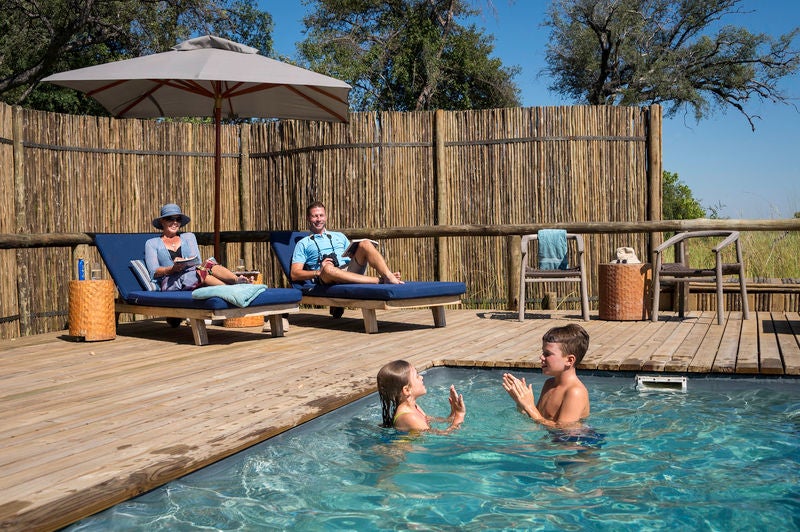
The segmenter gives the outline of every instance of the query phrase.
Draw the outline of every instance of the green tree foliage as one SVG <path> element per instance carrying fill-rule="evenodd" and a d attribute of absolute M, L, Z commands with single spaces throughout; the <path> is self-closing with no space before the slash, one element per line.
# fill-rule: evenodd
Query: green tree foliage
<path fill-rule="evenodd" d="M 698 200 L 694 198 L 691 190 L 688 185 L 681 181 L 677 173 L 664 171 L 662 181 L 662 217 L 666 220 L 674 220 L 704 218 L 707 213 Z"/>
<path fill-rule="evenodd" d="M 735 108 L 744 115 L 753 129 L 755 117 L 744 108 L 752 99 L 790 104 L 788 96 L 778 88 L 778 81 L 798 71 L 800 54 L 794 42 L 800 28 L 776 38 L 763 34 L 752 34 L 744 28 L 721 24 L 722 19 L 742 12 L 738 6 L 741 0 L 553 0 L 546 23 L 551 29 L 552 35 L 546 51 L 546 72 L 554 78 L 551 89 L 580 101 L 595 105 L 633 105 L 659 103 L 665 105 L 667 117 L 691 108 L 697 121 L 719 109 Z"/>
<path fill-rule="evenodd" d="M 5 102 L 42 110 L 103 115 L 107 112 L 90 97 L 59 87 L 38 83 L 42 78 L 57 72 L 168 50 L 181 40 L 208 33 L 239 41 L 258 48 L 266 55 L 272 54 L 272 21 L 269 14 L 258 10 L 254 0 L 3 0 L 3 16 L 0 20 L 0 99 Z"/>
<path fill-rule="evenodd" d="M 355 110 L 388 110 L 469 109 L 519 106 L 518 89 L 512 80 L 519 68 L 504 67 L 499 59 L 490 57 L 493 51 L 493 38 L 484 34 L 473 25 L 466 26 L 458 21 L 476 13 L 462 0 L 307 0 L 311 12 L 304 20 L 309 35 L 300 45 L 300 52 L 311 68 L 346 81 L 352 85 L 351 104 Z"/>

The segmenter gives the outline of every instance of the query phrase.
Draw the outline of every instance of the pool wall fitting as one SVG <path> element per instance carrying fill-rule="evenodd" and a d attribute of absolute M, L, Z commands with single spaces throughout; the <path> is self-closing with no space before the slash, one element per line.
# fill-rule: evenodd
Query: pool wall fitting
<path fill-rule="evenodd" d="M 688 378 L 684 376 L 670 376 L 648 375 L 638 375 L 635 377 L 636 383 L 636 388 L 640 391 L 674 391 L 687 393 Z"/>

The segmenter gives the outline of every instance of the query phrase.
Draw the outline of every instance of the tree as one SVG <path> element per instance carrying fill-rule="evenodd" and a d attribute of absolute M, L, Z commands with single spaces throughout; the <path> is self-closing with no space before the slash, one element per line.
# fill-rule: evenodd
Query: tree
<path fill-rule="evenodd" d="M 744 115 L 753 130 L 755 117 L 744 106 L 753 99 L 789 104 L 789 98 L 777 87 L 780 80 L 796 72 L 800 63 L 800 53 L 793 45 L 800 28 L 776 38 L 763 34 L 753 34 L 743 28 L 719 24 L 725 16 L 742 13 L 737 6 L 742 0 L 553 0 L 546 22 L 553 32 L 546 51 L 547 66 L 544 71 L 554 78 L 551 90 L 593 105 L 615 105 L 664 104 L 668 117 L 683 109 L 692 109 L 697 121 L 717 110 L 732 107 Z"/>
<path fill-rule="evenodd" d="M 10 104 L 18 104 L 37 109 L 70 113 L 107 114 L 105 110 L 90 97 L 60 87 L 38 84 L 43 77 L 61 71 L 168 50 L 178 42 L 194 34 L 212 33 L 257 47 L 266 55 L 272 52 L 272 17 L 255 8 L 255 0 L 218 0 L 210 2 L 203 0 L 3 0 L 3 18 L 0 22 L 0 99 Z"/>
<path fill-rule="evenodd" d="M 344 80 L 352 85 L 351 104 L 357 110 L 382 110 L 469 109 L 517 106 L 519 90 L 512 81 L 519 68 L 505 68 L 499 59 L 490 57 L 493 50 L 492 37 L 482 34 L 474 25 L 464 26 L 458 21 L 475 13 L 461 0 L 397 0 L 390 2 L 379 0 L 306 0 L 313 7 L 304 20 L 309 36 L 300 44 L 300 53 L 313 69 Z"/>
<path fill-rule="evenodd" d="M 698 200 L 694 198 L 691 190 L 688 185 L 681 181 L 677 173 L 664 171 L 662 182 L 662 217 L 666 220 L 674 220 L 704 218 L 707 213 Z"/>

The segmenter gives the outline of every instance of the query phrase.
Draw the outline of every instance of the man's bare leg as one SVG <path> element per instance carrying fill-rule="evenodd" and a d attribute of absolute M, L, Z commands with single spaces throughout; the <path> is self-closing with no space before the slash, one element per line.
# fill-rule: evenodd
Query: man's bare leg
<path fill-rule="evenodd" d="M 373 244 L 367 241 L 362 241 L 359 245 L 354 258 L 361 265 L 367 264 L 375 269 L 384 280 L 384 282 L 392 284 L 399 284 L 403 282 L 400 279 L 400 272 L 393 272 L 387 264 L 384 258 Z"/>

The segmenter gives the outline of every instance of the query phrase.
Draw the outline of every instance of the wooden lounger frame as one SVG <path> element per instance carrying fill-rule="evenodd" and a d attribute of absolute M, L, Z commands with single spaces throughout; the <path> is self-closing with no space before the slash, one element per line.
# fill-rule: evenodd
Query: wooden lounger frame
<path fill-rule="evenodd" d="M 431 307 L 435 328 L 446 327 L 445 310 L 444 305 L 458 305 L 462 303 L 459 296 L 444 296 L 389 300 L 336 298 L 303 295 L 302 304 L 312 305 L 361 309 L 363 317 L 365 332 L 369 334 L 378 333 L 377 310 L 386 310 Z"/>
<path fill-rule="evenodd" d="M 115 312 L 118 320 L 120 313 L 140 314 L 144 316 L 188 319 L 191 328 L 195 344 L 199 346 L 209 344 L 205 320 L 220 320 L 248 316 L 269 316 L 271 337 L 283 337 L 284 333 L 282 313 L 299 312 L 299 306 L 291 303 L 250 307 L 213 310 L 206 309 L 137 305 L 118 300 L 115 303 Z"/>

